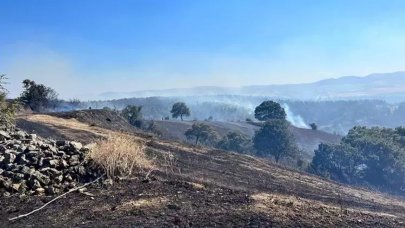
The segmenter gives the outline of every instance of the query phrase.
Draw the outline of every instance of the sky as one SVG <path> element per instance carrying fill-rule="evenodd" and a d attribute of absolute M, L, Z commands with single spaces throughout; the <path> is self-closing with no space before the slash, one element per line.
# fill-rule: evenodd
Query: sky
<path fill-rule="evenodd" d="M 94 99 L 103 92 L 126 92 L 155 89 L 181 88 L 199 86 L 233 86 L 301 83 L 342 76 L 390 72 L 405 70 L 405 1 L 398 0 L 230 0 L 11 0 L 0 0 L 0 74 L 7 74 L 9 79 L 7 87 L 11 97 L 18 96 L 22 89 L 21 82 L 27 78 L 52 87 L 64 98 Z"/>

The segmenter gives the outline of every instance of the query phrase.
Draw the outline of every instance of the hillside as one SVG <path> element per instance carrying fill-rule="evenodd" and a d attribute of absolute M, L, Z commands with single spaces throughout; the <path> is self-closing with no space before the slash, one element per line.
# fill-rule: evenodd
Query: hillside
<path fill-rule="evenodd" d="M 184 134 L 187 129 L 191 128 L 191 125 L 196 122 L 200 122 L 208 125 L 212 127 L 221 137 L 226 135 L 229 131 L 236 131 L 246 135 L 247 137 L 252 138 L 259 127 L 245 122 L 231 122 L 209 121 L 167 121 L 164 120 L 160 121 L 154 121 L 158 130 L 162 133 L 163 137 L 174 140 L 188 141 Z M 315 148 L 316 150 L 320 143 L 327 143 L 336 144 L 340 142 L 341 136 L 328 133 L 321 131 L 316 131 L 309 129 L 298 128 L 293 126 L 290 129 L 294 136 L 299 147 L 305 151 L 312 158 Z"/>
<path fill-rule="evenodd" d="M 52 198 L 41 196 L 0 198 L 0 227 L 36 226 L 77 227 L 139 226 L 152 227 L 175 226 L 184 227 L 245 226 L 256 227 L 260 226 L 287 227 L 405 227 L 405 200 L 379 193 L 351 187 L 325 180 L 317 177 L 278 166 L 269 161 L 249 156 L 192 146 L 158 139 L 138 133 L 130 133 L 136 138 L 145 143 L 147 152 L 156 161 L 157 169 L 151 173 L 151 177 L 145 181 L 145 173 L 139 173 L 132 179 L 120 181 L 112 186 L 93 186 L 88 189 L 89 194 L 74 193 L 55 202 L 33 216 L 12 222 L 7 222 L 8 218 L 27 212 L 42 205 Z M 75 120 L 46 115 L 27 115 L 20 117 L 19 121 L 35 123 L 35 128 L 26 129 L 32 131 L 40 127 L 49 131 L 35 131 L 40 134 L 55 133 L 61 137 L 82 142 L 90 142 L 97 138 L 114 133 L 114 129 L 108 129 Z"/>
<path fill-rule="evenodd" d="M 231 131 L 236 131 L 246 135 L 247 137 L 252 138 L 259 127 L 253 124 L 246 122 L 234 122 L 212 121 L 187 121 L 165 120 L 154 120 L 154 125 L 158 131 L 162 134 L 161 137 L 168 140 L 173 140 L 181 142 L 188 142 L 184 134 L 187 129 L 191 128 L 192 124 L 196 122 L 204 123 L 214 128 L 220 137 L 224 136 Z M 48 114 L 54 116 L 64 119 L 69 119 L 73 118 L 81 122 L 83 122 L 93 126 L 101 127 L 112 130 L 117 130 L 129 132 L 142 132 L 130 125 L 126 120 L 112 111 L 104 110 L 87 110 L 53 113 Z M 341 136 L 320 131 L 315 131 L 308 129 L 298 128 L 292 126 L 291 131 L 293 134 L 299 147 L 308 153 L 308 157 L 312 157 L 314 151 L 320 143 L 326 143 L 335 144 L 339 143 Z M 38 127 L 34 120 L 30 122 L 23 118 L 20 118 L 16 125 L 20 127 L 28 130 L 35 129 L 38 133 L 43 132 L 46 136 L 64 138 L 60 135 L 43 127 Z M 147 123 L 151 121 L 146 121 Z"/>

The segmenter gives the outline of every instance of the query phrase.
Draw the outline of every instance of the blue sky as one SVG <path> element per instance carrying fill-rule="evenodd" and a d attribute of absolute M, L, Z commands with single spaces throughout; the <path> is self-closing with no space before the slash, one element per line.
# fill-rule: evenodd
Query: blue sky
<path fill-rule="evenodd" d="M 0 0 L 0 73 L 6 73 L 10 79 L 9 89 L 12 97 L 21 93 L 21 80 L 29 78 L 54 87 L 63 98 L 93 98 L 101 93 L 111 91 L 129 91 L 213 85 L 226 86 L 236 86 L 260 84 L 301 83 L 333 77 L 405 70 L 405 1 L 397 0 L 250 0 L 143 0 Z"/>

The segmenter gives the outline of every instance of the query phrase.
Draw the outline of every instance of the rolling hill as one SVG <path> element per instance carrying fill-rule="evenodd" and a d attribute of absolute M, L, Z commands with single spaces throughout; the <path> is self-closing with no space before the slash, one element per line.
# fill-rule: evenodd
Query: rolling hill
<path fill-rule="evenodd" d="M 87 194 L 74 192 L 43 209 L 34 215 L 11 222 L 6 219 L 30 211 L 50 201 L 50 197 L 42 196 L 0 198 L 0 227 L 45 226 L 52 224 L 57 227 L 104 227 L 113 226 L 126 227 L 130 226 L 153 227 L 216 227 L 220 226 L 247 227 L 401 227 L 405 225 L 405 201 L 400 198 L 336 183 L 318 177 L 279 166 L 267 160 L 250 156 L 193 146 L 154 138 L 143 134 L 128 132 L 135 138 L 144 142 L 149 156 L 155 159 L 157 167 L 150 175 L 150 179 L 145 180 L 145 173 L 137 173 L 133 178 L 119 181 L 113 185 L 88 187 Z M 46 135 L 55 133 L 64 139 L 90 142 L 103 135 L 114 134 L 113 125 L 109 129 L 82 122 L 74 118 L 45 115 L 25 115 L 18 118 L 26 122 L 35 123 L 35 128 L 26 129 Z M 43 127 L 49 131 L 36 130 Z"/>

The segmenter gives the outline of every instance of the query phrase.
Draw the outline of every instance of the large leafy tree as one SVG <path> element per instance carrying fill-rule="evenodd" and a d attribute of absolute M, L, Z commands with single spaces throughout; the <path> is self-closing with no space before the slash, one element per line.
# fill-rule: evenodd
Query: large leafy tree
<path fill-rule="evenodd" d="M 24 90 L 20 97 L 20 101 L 27 105 L 34 111 L 47 111 L 45 110 L 56 108 L 58 101 L 58 97 L 57 93 L 53 89 L 42 84 L 38 84 L 34 81 L 27 79 L 23 81 L 23 86 Z"/>
<path fill-rule="evenodd" d="M 186 104 L 183 102 L 177 102 L 172 106 L 171 113 L 173 118 L 177 118 L 180 117 L 183 122 L 183 116 L 190 116 L 190 111 Z"/>
<path fill-rule="evenodd" d="M 217 138 L 217 134 L 213 128 L 208 125 L 201 123 L 194 123 L 190 129 L 189 129 L 185 132 L 185 136 L 190 140 L 194 140 L 196 146 L 200 141 L 201 143 L 214 142 Z"/>
<path fill-rule="evenodd" d="M 261 121 L 276 120 L 284 120 L 286 117 L 286 113 L 279 103 L 272 101 L 265 101 L 259 105 L 255 110 L 255 118 Z"/>
<path fill-rule="evenodd" d="M 289 129 L 289 123 L 285 120 L 272 120 L 265 123 L 262 128 L 255 133 L 253 140 L 254 147 L 258 156 L 262 156 L 266 157 L 269 156 L 273 156 L 276 162 L 279 162 L 282 158 L 294 156 L 297 152 L 295 141 Z"/>

